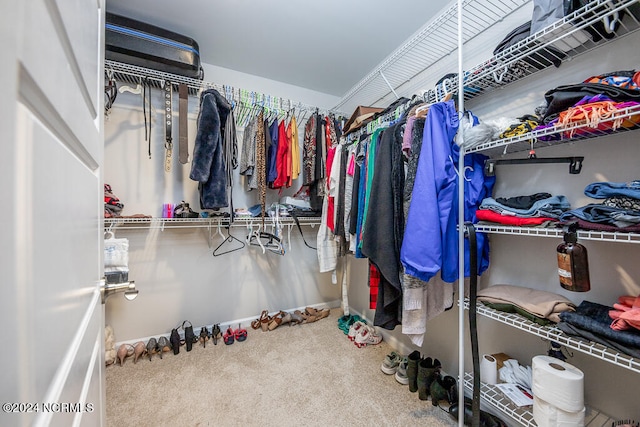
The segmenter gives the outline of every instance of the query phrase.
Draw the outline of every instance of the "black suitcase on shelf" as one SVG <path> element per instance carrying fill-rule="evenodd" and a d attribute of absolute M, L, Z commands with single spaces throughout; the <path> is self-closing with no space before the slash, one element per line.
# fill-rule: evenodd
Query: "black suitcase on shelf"
<path fill-rule="evenodd" d="M 161 71 L 169 73 L 202 80 L 204 75 L 200 62 L 199 47 L 196 41 L 191 38 L 146 23 L 110 13 L 106 13 L 105 39 L 106 49 L 105 55 L 106 59 Z"/>

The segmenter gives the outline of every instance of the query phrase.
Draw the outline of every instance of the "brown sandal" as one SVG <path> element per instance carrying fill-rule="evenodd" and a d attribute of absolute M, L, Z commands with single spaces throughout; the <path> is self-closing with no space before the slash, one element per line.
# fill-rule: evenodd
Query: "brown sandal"
<path fill-rule="evenodd" d="M 316 316 L 318 320 L 328 317 L 330 313 L 330 309 L 325 309 L 316 311 L 315 316 Z"/>
<path fill-rule="evenodd" d="M 260 328 L 264 330 L 266 330 L 266 326 L 270 320 L 271 319 L 268 314 L 268 310 L 263 310 L 259 318 L 251 322 L 251 327 L 256 330 Z"/>
<path fill-rule="evenodd" d="M 285 313 L 281 310 L 280 312 L 273 316 L 268 324 L 268 330 L 271 331 L 273 330 L 282 324 Z"/>

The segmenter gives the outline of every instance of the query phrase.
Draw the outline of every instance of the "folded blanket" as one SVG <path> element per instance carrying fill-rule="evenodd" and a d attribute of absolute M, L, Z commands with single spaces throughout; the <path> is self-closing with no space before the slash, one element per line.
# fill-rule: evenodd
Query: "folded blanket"
<path fill-rule="evenodd" d="M 575 304 L 561 295 L 545 291 L 510 285 L 495 285 L 478 291 L 478 301 L 494 303 L 508 303 L 513 304 L 530 313 L 536 316 L 548 319 L 556 323 L 560 321 L 559 313 L 575 310 Z"/>

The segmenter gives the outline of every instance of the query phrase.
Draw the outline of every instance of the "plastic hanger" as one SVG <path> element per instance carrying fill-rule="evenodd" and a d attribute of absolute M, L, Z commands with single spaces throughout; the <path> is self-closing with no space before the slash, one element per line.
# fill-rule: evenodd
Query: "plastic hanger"
<path fill-rule="evenodd" d="M 241 240 L 230 234 L 230 225 L 225 228 L 227 228 L 227 235 L 224 241 L 217 246 L 214 250 L 212 254 L 214 256 L 218 256 L 222 255 L 242 249 L 245 247 L 245 243 Z M 224 246 L 227 246 L 236 243 L 235 247 L 228 248 Z M 241 246 L 237 246 L 238 243 Z M 220 232 L 221 236 L 223 234 Z M 221 249 L 224 247 L 224 250 Z"/>
<path fill-rule="evenodd" d="M 139 82 L 134 89 L 133 87 L 126 85 L 121 85 L 119 89 L 118 89 L 120 93 L 129 92 L 138 95 L 142 93 L 142 86 Z"/>

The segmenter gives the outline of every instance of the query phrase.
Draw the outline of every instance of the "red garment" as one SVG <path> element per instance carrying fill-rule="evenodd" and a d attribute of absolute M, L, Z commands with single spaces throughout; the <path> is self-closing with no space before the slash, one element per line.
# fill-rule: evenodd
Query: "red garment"
<path fill-rule="evenodd" d="M 334 197 L 329 195 L 329 179 L 333 162 L 335 156 L 336 148 L 334 147 L 329 149 L 327 153 L 326 166 L 326 177 L 327 199 L 328 203 L 327 216 L 327 226 L 333 234 L 335 229 L 334 210 L 335 202 Z"/>
<path fill-rule="evenodd" d="M 539 225 L 548 221 L 557 221 L 557 219 L 546 217 L 540 217 L 528 218 L 513 216 L 503 215 L 491 210 L 478 209 L 476 212 L 476 216 L 478 220 L 487 221 L 508 225 L 518 226 Z"/>
<path fill-rule="evenodd" d="M 369 309 L 376 309 L 378 293 L 381 276 L 380 277 L 380 272 L 377 268 L 373 263 L 369 262 L 369 277 L 370 299 L 370 304 Z"/>
<path fill-rule="evenodd" d="M 285 185 L 288 189 L 292 184 L 292 169 L 293 165 L 292 152 L 291 145 L 292 147 L 292 134 L 291 121 L 285 131 L 287 144 L 289 148 L 287 151 L 285 168 L 286 174 L 286 181 Z"/>
<path fill-rule="evenodd" d="M 287 172 L 287 158 L 290 147 L 290 143 L 287 137 L 284 121 L 282 119 L 278 126 L 278 144 L 276 156 L 276 166 L 277 176 L 273 183 L 273 188 L 281 188 L 287 185 L 289 172 Z"/>

